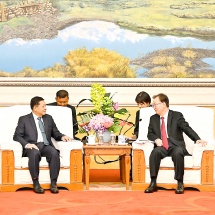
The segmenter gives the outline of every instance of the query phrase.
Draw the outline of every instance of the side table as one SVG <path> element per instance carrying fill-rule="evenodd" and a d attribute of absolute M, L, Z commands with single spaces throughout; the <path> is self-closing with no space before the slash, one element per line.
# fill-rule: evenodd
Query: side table
<path fill-rule="evenodd" d="M 120 165 L 120 172 L 122 180 L 122 182 L 126 184 L 126 190 L 129 190 L 130 170 L 130 161 L 131 163 L 130 155 L 132 147 L 131 145 L 120 145 L 114 144 L 116 145 L 112 145 L 109 143 L 105 143 L 101 145 L 85 145 L 83 146 L 84 152 L 84 177 L 86 185 L 86 189 L 89 190 L 89 183 L 90 163 L 91 161 L 90 156 L 93 155 L 93 156 L 100 155 L 114 155 L 121 156 Z"/>

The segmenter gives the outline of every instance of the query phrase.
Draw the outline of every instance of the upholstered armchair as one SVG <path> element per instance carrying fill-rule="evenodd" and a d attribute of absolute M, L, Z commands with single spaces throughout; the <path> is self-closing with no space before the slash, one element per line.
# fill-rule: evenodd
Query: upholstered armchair
<path fill-rule="evenodd" d="M 1 135 L 0 140 L 0 187 L 1 191 L 15 191 L 20 188 L 28 187 L 31 188 L 33 187 L 31 178 L 28 167 L 28 157 L 22 157 L 22 147 L 20 143 L 13 141 L 13 136 L 19 117 L 31 112 L 29 105 L 23 105 L 21 106 L 16 106 L 0 108 L 0 117 L 1 121 L 0 126 Z M 82 175 L 82 149 L 83 145 L 82 142 L 74 140 L 71 142 L 57 142 L 53 140 L 55 147 L 60 150 L 60 156 L 61 166 L 57 185 L 60 187 L 64 187 L 70 190 L 83 190 Z M 60 132 L 73 138 L 72 114 L 70 109 L 66 107 L 61 107 L 47 106 L 47 113 L 52 116 Z M 50 178 L 48 164 L 45 157 L 42 157 L 40 164 L 40 171 L 39 180 L 43 189 L 48 189 L 50 185 Z"/>
<path fill-rule="evenodd" d="M 183 113 L 186 122 L 187 121 L 193 129 L 197 132 L 201 139 L 208 141 L 208 146 L 203 147 L 195 143 L 184 134 L 184 136 L 186 147 L 191 156 L 185 156 L 185 168 L 184 183 L 185 187 L 192 187 L 197 189 L 201 191 L 215 191 L 214 180 L 214 112 L 211 108 L 206 108 L 190 106 L 173 106 L 169 108 Z M 149 158 L 150 154 L 154 147 L 154 143 L 147 141 L 142 140 L 147 140 L 147 136 L 149 121 L 151 115 L 155 114 L 153 108 L 144 108 L 140 110 L 140 118 L 141 120 L 139 126 L 139 136 L 137 141 L 133 142 L 133 175 L 132 190 L 145 190 L 148 186 L 150 182 L 149 162 Z M 177 182 L 174 178 L 174 166 L 170 156 L 162 159 L 158 176 L 157 181 L 159 187 L 170 189 L 176 189 Z"/>

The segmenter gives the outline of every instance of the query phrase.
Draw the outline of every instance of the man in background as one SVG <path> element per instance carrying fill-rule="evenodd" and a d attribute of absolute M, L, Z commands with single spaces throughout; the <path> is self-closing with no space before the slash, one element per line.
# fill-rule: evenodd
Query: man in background
<path fill-rule="evenodd" d="M 78 140 L 80 139 L 74 136 L 78 133 L 78 126 L 76 114 L 76 110 L 74 106 L 68 104 L 69 100 L 69 93 L 65 90 L 61 90 L 57 91 L 55 100 L 57 101 L 52 103 L 50 103 L 46 105 L 55 106 L 59 106 L 66 107 L 70 108 L 72 112 L 73 128 L 73 137 L 74 139 L 78 139 Z"/>

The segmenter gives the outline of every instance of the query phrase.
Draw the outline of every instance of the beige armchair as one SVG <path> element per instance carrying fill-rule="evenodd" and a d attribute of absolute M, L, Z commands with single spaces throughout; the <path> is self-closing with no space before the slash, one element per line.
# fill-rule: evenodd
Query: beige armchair
<path fill-rule="evenodd" d="M 20 143 L 13 141 L 13 135 L 18 122 L 18 118 L 23 115 L 30 113 L 31 111 L 29 106 L 24 105 L 22 106 L 16 106 L 0 108 L 0 117 L 1 121 L 0 126 L 1 135 L 0 142 L 0 191 L 15 191 L 21 188 L 28 187 L 33 188 L 32 182 L 28 167 L 28 157 L 22 157 L 22 147 Z M 64 187 L 70 190 L 83 190 L 82 175 L 82 149 L 83 145 L 82 142 L 74 140 L 71 142 L 57 142 L 53 140 L 55 147 L 60 150 L 60 154 L 61 166 L 57 185 L 60 187 Z M 52 116 L 59 130 L 63 133 L 73 138 L 72 114 L 70 109 L 66 107 L 61 107 L 47 106 L 47 113 Z M 40 171 L 39 180 L 43 188 L 48 189 L 50 185 L 50 180 L 48 164 L 44 156 L 40 163 Z"/>
<path fill-rule="evenodd" d="M 171 106 L 170 109 L 182 112 L 186 120 L 190 125 L 199 135 L 203 140 L 208 140 L 208 145 L 205 147 L 195 144 L 184 134 L 185 141 L 187 150 L 193 156 L 185 156 L 185 168 L 184 183 L 185 187 L 192 187 L 197 189 L 201 191 L 215 191 L 214 178 L 214 112 L 211 108 L 206 108 L 190 106 Z M 139 125 L 139 136 L 137 141 L 133 142 L 133 175 L 132 190 L 145 190 L 148 186 L 150 182 L 149 163 L 149 158 L 150 154 L 153 149 L 153 143 L 146 141 L 140 141 L 143 140 L 147 140 L 147 135 L 150 116 L 155 113 L 153 108 L 143 108 L 140 112 L 140 119 L 142 119 Z M 174 169 L 173 163 L 170 157 L 165 157 L 167 158 L 162 159 L 158 176 L 157 181 L 159 187 L 170 189 L 175 189 L 178 181 L 174 180 Z"/>

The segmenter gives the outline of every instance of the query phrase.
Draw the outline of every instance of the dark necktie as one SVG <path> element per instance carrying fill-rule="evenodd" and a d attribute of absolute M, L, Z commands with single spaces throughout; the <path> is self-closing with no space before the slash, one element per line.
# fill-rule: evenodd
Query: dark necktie
<path fill-rule="evenodd" d="M 165 126 L 164 117 L 161 117 L 162 121 L 161 126 L 161 134 L 163 146 L 166 150 L 168 150 L 168 146 L 169 148 L 168 143 L 167 136 Z"/>
<path fill-rule="evenodd" d="M 43 123 L 42 124 L 41 117 L 38 117 L 38 122 L 41 133 L 42 133 L 43 141 L 45 145 L 49 145 L 49 143 L 46 136 Z"/>

